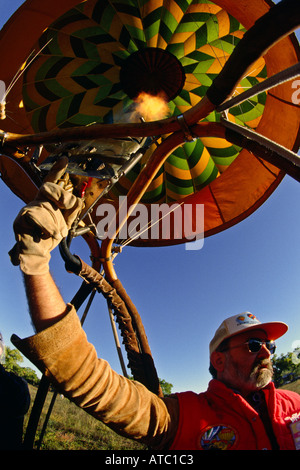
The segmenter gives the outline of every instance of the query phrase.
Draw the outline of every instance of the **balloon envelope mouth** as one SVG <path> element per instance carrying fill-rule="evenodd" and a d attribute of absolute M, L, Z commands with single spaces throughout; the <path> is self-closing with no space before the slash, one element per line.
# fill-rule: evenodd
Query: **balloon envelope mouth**
<path fill-rule="evenodd" d="M 168 102 L 173 100 L 181 91 L 185 83 L 185 74 L 182 66 L 178 59 L 172 54 L 165 50 L 158 48 L 145 48 L 131 54 L 125 61 L 120 71 L 120 82 L 124 91 L 131 99 L 135 99 L 142 92 L 155 96 L 163 94 Z"/>

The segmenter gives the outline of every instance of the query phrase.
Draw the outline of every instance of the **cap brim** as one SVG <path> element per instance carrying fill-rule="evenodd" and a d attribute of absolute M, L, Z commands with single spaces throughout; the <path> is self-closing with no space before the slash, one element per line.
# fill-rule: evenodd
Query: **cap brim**
<path fill-rule="evenodd" d="M 268 339 L 269 340 L 273 340 L 273 341 L 279 338 L 285 334 L 288 330 L 288 326 L 286 323 L 282 322 L 267 322 L 265 323 L 259 323 L 252 326 L 246 328 L 229 336 L 229 337 L 234 336 L 243 332 L 254 330 L 262 330 L 266 332 Z"/>

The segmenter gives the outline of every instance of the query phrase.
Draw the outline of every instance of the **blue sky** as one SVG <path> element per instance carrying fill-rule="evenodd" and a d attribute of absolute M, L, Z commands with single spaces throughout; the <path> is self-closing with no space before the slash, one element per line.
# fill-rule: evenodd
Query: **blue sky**
<path fill-rule="evenodd" d="M 287 353 L 300 344 L 300 265 L 300 223 L 298 203 L 300 196 L 300 184 L 287 176 L 263 206 L 241 223 L 215 236 L 205 239 L 203 249 L 196 251 L 186 251 L 184 245 L 164 248 L 140 248 L 126 247 L 116 259 L 115 267 L 119 277 L 138 309 L 143 321 L 159 376 L 173 384 L 173 391 L 193 390 L 204 391 L 210 378 L 208 370 L 208 344 L 216 329 L 225 317 L 248 310 L 262 321 L 285 321 L 290 327 L 286 335 L 277 342 L 277 353 Z M 1 321 L 0 328 L 7 344 L 12 333 L 24 337 L 33 333 L 24 292 L 22 278 L 18 269 L 11 266 L 7 253 L 14 243 L 12 223 L 23 203 L 0 180 L 0 213 L 2 217 L 2 225 L 0 233 L 0 261 L 2 268 L 0 275 Z M 95 345 L 99 355 L 108 360 L 116 371 L 121 371 L 113 340 L 105 301 L 97 294 L 85 324 L 85 329 L 90 340 Z M 70 301 L 81 283 L 76 276 L 66 273 L 60 255 L 55 251 L 51 261 L 51 269 L 66 301 Z M 0 0 L 1 26 L 23 2 L 14 0 Z M 73 250 L 88 261 L 88 251 L 77 240 Z"/>

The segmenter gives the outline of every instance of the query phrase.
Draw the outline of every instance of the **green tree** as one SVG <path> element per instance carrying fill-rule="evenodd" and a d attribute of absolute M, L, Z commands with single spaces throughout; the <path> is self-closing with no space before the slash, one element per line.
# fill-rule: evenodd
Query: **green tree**
<path fill-rule="evenodd" d="M 300 376 L 300 349 L 298 348 L 293 351 L 286 354 L 281 354 L 280 356 L 274 355 L 273 359 L 274 379 L 276 385 L 280 385 L 280 384 L 284 383 L 285 376 L 289 375 L 295 378 Z"/>
<path fill-rule="evenodd" d="M 8 345 L 5 349 L 5 360 L 4 367 L 8 372 L 12 372 L 17 375 L 24 378 L 28 382 L 34 385 L 38 385 L 39 381 L 40 381 L 34 370 L 28 367 L 22 367 L 17 363 L 22 363 L 24 359 L 21 353 L 16 349 L 11 349 Z"/>
<path fill-rule="evenodd" d="M 160 379 L 159 377 L 159 381 L 163 394 L 166 395 L 170 395 L 172 390 L 173 384 L 167 382 L 163 379 Z"/>
<path fill-rule="evenodd" d="M 5 350 L 5 369 L 10 372 L 16 373 L 17 375 L 21 367 L 17 364 L 24 361 L 23 357 L 21 353 L 16 349 L 11 349 L 10 347 L 6 347 Z"/>

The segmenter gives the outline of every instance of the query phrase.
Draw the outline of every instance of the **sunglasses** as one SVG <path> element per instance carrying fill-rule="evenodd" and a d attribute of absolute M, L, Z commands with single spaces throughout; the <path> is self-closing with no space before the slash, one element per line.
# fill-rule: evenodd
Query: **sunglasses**
<path fill-rule="evenodd" d="M 248 346 L 248 349 L 250 353 L 258 353 L 261 349 L 264 344 L 271 354 L 272 355 L 274 354 L 276 349 L 276 345 L 274 341 L 270 340 L 266 340 L 266 341 L 258 339 L 259 338 L 250 338 L 249 340 L 245 342 L 231 347 L 229 346 L 226 348 L 221 351 L 226 351 L 227 349 L 231 349 L 239 347 L 245 344 Z"/>

